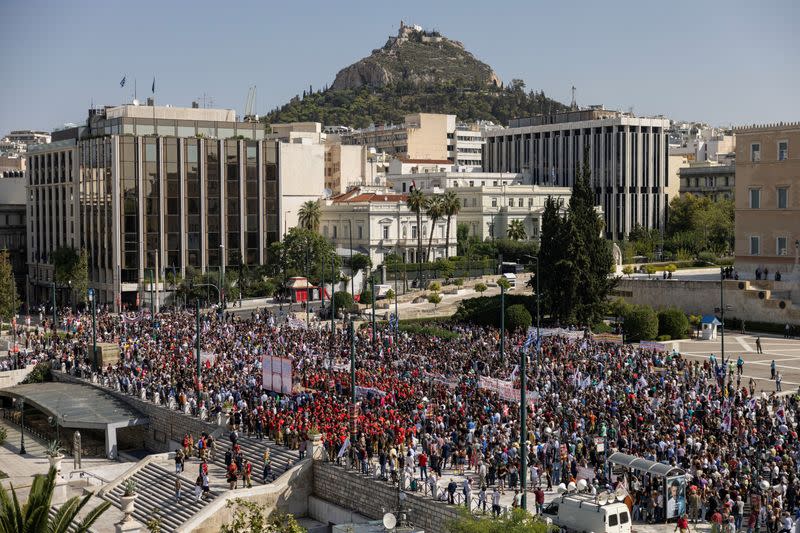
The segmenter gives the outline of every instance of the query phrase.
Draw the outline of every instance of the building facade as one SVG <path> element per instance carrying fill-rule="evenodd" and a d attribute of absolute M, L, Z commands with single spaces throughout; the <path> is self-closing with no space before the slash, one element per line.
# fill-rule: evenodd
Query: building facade
<path fill-rule="evenodd" d="M 690 194 L 707 197 L 714 201 L 734 199 L 735 193 L 735 165 L 722 165 L 705 162 L 703 163 L 696 163 L 679 169 L 680 189 L 680 195 Z"/>
<path fill-rule="evenodd" d="M 507 129 L 486 131 L 486 144 L 483 155 L 483 169 L 488 172 L 509 172 L 522 174 L 525 183 L 571 188 L 583 161 L 584 147 L 588 146 L 592 188 L 595 193 L 595 204 L 601 207 L 604 214 L 606 238 L 622 240 L 634 225 L 639 224 L 645 227 L 659 229 L 664 226 L 668 204 L 671 197 L 678 194 L 678 183 L 670 183 L 667 153 L 668 146 L 666 135 L 670 120 L 659 118 L 641 118 L 615 111 L 595 107 L 591 109 L 513 120 Z"/>
<path fill-rule="evenodd" d="M 417 256 L 418 232 L 422 235 L 422 253 L 424 257 L 429 242 L 432 222 L 425 214 L 421 214 L 421 227 L 418 227 L 416 214 L 409 209 L 406 203 L 409 194 L 400 194 L 375 187 L 360 187 L 327 200 L 321 205 L 320 230 L 323 237 L 331 241 L 341 256 L 351 249 L 356 253 L 368 255 L 375 266 L 383 263 L 388 254 L 397 254 L 409 263 L 416 262 Z M 434 225 L 430 260 L 456 255 L 456 216 L 451 219 L 449 255 L 447 251 L 446 219 L 438 219 Z"/>
<path fill-rule="evenodd" d="M 735 242 L 735 264 L 742 278 L 752 278 L 756 269 L 769 269 L 771 280 L 777 271 L 784 275 L 791 274 L 796 278 L 800 278 L 800 123 L 791 123 L 737 128 Z"/>
<path fill-rule="evenodd" d="M 522 183 L 522 175 L 510 173 L 487 173 L 431 172 L 419 174 L 391 175 L 386 179 L 396 192 L 405 193 L 414 185 L 426 194 L 433 195 L 453 192 L 460 201 L 461 207 L 458 216 L 458 223 L 467 225 L 470 236 L 483 240 L 506 237 L 510 223 L 515 220 L 521 221 L 525 230 L 526 239 L 538 240 L 541 234 L 541 220 L 546 199 L 551 196 L 559 200 L 566 208 L 571 194 L 571 189 L 567 187 L 545 186 Z"/>
<path fill-rule="evenodd" d="M 35 301 L 47 301 L 53 277 L 52 253 L 62 245 L 86 250 L 89 258 L 89 281 L 100 304 L 135 307 L 142 301 L 146 280 L 154 268 L 160 281 L 168 269 L 184 275 L 189 268 L 207 271 L 240 264 L 252 265 L 266 262 L 269 244 L 279 240 L 288 210 L 297 210 L 304 200 L 322 195 L 323 148 L 318 143 L 311 154 L 303 143 L 266 138 L 261 124 L 235 122 L 234 110 L 223 110 L 125 105 L 92 111 L 85 125 L 53 133 L 53 142 L 29 149 L 28 188 L 28 269 Z M 310 165 L 318 183 L 303 183 Z M 168 289 L 162 281 L 160 290 Z"/>
<path fill-rule="evenodd" d="M 19 298 L 23 301 L 26 295 L 26 276 L 27 272 L 26 263 L 26 181 L 22 175 L 4 176 L 0 172 L 0 250 L 8 250 Z"/>

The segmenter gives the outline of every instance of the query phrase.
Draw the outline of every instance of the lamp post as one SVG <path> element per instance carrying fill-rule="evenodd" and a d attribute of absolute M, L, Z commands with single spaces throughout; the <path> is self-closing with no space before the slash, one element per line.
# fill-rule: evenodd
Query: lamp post
<path fill-rule="evenodd" d="M 355 358 L 355 342 L 354 323 L 351 316 L 348 327 L 350 340 L 350 367 L 351 389 L 351 439 L 350 444 L 352 449 L 354 448 L 356 439 L 356 387 Z"/>
<path fill-rule="evenodd" d="M 500 296 L 501 296 L 500 302 L 501 304 L 501 326 L 500 349 L 500 361 L 504 361 L 504 348 L 505 326 L 505 310 L 504 306 L 505 296 L 505 284 L 501 281 L 500 286 L 501 292 Z"/>
<path fill-rule="evenodd" d="M 25 456 L 26 452 L 24 440 L 24 398 L 20 398 L 15 400 L 18 404 L 20 412 L 20 439 L 21 437 L 19 454 Z"/>
<path fill-rule="evenodd" d="M 225 307 L 224 291 L 225 273 L 225 249 L 224 244 L 220 244 L 220 265 L 219 288 L 219 295 L 220 305 L 223 310 Z"/>
<path fill-rule="evenodd" d="M 307 328 L 310 327 L 309 307 L 311 299 L 310 296 L 309 284 L 308 271 L 308 260 L 309 248 L 310 244 L 306 238 L 305 263 L 306 291 L 306 299 L 305 303 L 306 311 L 306 318 Z"/>
<path fill-rule="evenodd" d="M 52 284 L 52 308 L 53 328 L 53 332 L 56 333 L 57 329 L 57 318 L 56 295 L 56 286 L 55 281 Z"/>
<path fill-rule="evenodd" d="M 354 298 L 355 295 L 354 292 L 354 277 L 355 273 L 353 270 L 352 260 L 353 258 L 353 249 L 352 226 L 352 221 L 348 219 L 349 241 L 349 248 L 350 248 L 349 252 L 351 276 L 351 294 Z"/>
<path fill-rule="evenodd" d="M 725 362 L 725 322 L 724 324 L 725 316 L 724 291 L 725 268 L 721 266 L 707 261 L 705 263 L 712 266 L 720 268 L 720 308 L 721 324 L 720 328 L 721 342 L 721 354 L 723 365 Z"/>
<path fill-rule="evenodd" d="M 200 313 L 199 300 L 196 299 L 195 303 L 196 325 L 196 361 L 197 383 L 197 391 L 198 401 L 199 401 L 201 385 L 201 361 L 200 350 L 201 342 L 200 338 L 201 336 Z"/>
<path fill-rule="evenodd" d="M 521 506 L 525 511 L 527 508 L 527 488 L 526 484 L 527 470 L 527 390 L 527 357 L 530 349 L 522 350 L 520 356 L 520 414 L 521 418 L 520 439 L 521 466 L 520 471 L 520 478 L 522 487 Z M 536 265 L 536 291 L 537 313 L 537 335 L 536 339 L 537 345 L 537 362 L 539 359 L 540 335 L 539 282 L 539 264 L 538 257 L 530 256 L 525 256 L 535 261 Z"/>
<path fill-rule="evenodd" d="M 374 353 L 375 348 L 376 326 L 375 303 L 375 289 L 374 276 L 370 276 L 371 294 L 372 316 L 372 348 Z"/>

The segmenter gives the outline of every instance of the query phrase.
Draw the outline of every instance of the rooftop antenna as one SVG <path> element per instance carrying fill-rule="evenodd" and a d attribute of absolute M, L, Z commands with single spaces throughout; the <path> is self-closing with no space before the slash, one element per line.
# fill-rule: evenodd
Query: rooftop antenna
<path fill-rule="evenodd" d="M 577 110 L 576 97 L 575 99 L 576 91 L 576 87 L 573 85 L 571 88 L 572 97 L 570 107 L 571 110 Z"/>
<path fill-rule="evenodd" d="M 201 103 L 201 104 L 203 108 L 213 108 L 214 104 L 214 98 L 211 96 L 207 95 L 207 93 L 202 93 L 204 94 L 196 99 Z"/>

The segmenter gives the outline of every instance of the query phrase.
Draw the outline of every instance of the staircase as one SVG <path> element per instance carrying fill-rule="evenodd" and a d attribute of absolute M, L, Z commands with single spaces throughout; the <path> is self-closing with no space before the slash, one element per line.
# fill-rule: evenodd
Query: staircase
<path fill-rule="evenodd" d="M 21 438 L 19 425 L 11 420 L 7 419 L 0 419 L 0 425 L 6 429 L 7 435 L 3 446 L 12 451 L 18 454 Z M 37 457 L 45 457 L 45 453 L 47 449 L 47 445 L 45 441 L 32 435 L 28 427 L 26 428 L 24 437 L 25 443 L 26 455 Z"/>
<path fill-rule="evenodd" d="M 161 531 L 165 533 L 171 533 L 193 516 L 218 495 L 213 489 L 209 492 L 206 500 L 196 500 L 194 494 L 195 479 L 191 479 L 184 474 L 180 475 L 182 483 L 182 498 L 176 501 L 174 488 L 176 475 L 173 471 L 158 463 L 150 462 L 130 477 L 136 482 L 138 495 L 135 501 L 134 518 L 143 524 L 156 516 L 156 510 L 161 520 Z M 123 484 L 119 484 L 103 497 L 112 503 L 115 507 L 120 507 L 120 498 L 124 493 Z"/>
<path fill-rule="evenodd" d="M 252 465 L 252 480 L 253 484 L 262 483 L 263 463 L 264 451 L 269 447 L 272 467 L 273 479 L 280 476 L 299 461 L 299 452 L 279 445 L 269 439 L 265 438 L 260 440 L 252 437 L 245 437 L 240 435 L 237 441 L 243 455 Z M 213 463 L 226 471 L 225 453 L 231 446 L 228 433 L 215 440 L 216 451 Z"/>
<path fill-rule="evenodd" d="M 779 282 L 768 280 L 725 280 L 726 304 L 728 299 L 733 307 L 741 313 L 743 309 L 747 309 L 752 321 L 780 323 L 800 324 L 800 302 L 792 300 L 793 287 L 797 290 L 796 282 L 785 281 Z"/>

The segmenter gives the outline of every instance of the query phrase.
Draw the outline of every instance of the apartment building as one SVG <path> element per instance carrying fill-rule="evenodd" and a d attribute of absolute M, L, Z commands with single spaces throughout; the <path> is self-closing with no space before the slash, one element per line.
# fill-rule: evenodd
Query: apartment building
<path fill-rule="evenodd" d="M 183 108 L 149 105 L 124 105 L 90 110 L 86 124 L 54 132 L 51 143 L 30 147 L 27 177 L 28 267 L 34 302 L 47 300 L 53 277 L 52 253 L 61 246 L 87 250 L 89 258 L 89 279 L 100 304 L 136 307 L 143 298 L 146 278 L 154 269 L 159 280 L 167 269 L 184 274 L 189 267 L 202 271 L 217 270 L 225 266 L 264 264 L 271 243 L 280 239 L 281 229 L 296 223 L 297 212 L 304 201 L 322 196 L 324 147 L 312 139 L 266 136 L 260 123 L 236 122 L 234 110 Z"/>
<path fill-rule="evenodd" d="M 379 153 L 375 150 L 362 145 L 342 145 L 337 136 L 328 136 L 325 145 L 325 188 L 333 195 L 337 195 L 352 188 L 362 186 L 379 186 L 383 184 L 391 158 L 385 153 Z"/>
<path fill-rule="evenodd" d="M 768 269 L 771 280 L 778 271 L 784 276 L 791 274 L 795 279 L 800 278 L 800 122 L 765 125 L 756 125 L 737 128 L 736 174 L 735 257 L 736 267 L 742 277 L 751 279 L 756 269 Z"/>
<path fill-rule="evenodd" d="M 21 172 L 0 173 L 0 250 L 8 250 L 19 298 L 24 298 L 26 294 L 26 231 L 26 182 Z"/>
<path fill-rule="evenodd" d="M 455 115 L 424 113 L 406 114 L 403 124 L 396 125 L 376 126 L 359 130 L 344 131 L 340 133 L 343 144 L 353 144 L 365 146 L 395 157 L 419 160 L 447 160 L 459 171 L 472 171 L 481 169 L 481 158 L 483 143 L 483 131 L 494 126 L 490 124 L 472 124 L 458 123 Z"/>
<path fill-rule="evenodd" d="M 679 183 L 670 179 L 667 154 L 668 147 L 666 133 L 671 122 L 663 118 L 640 118 L 628 113 L 606 110 L 598 105 L 589 109 L 511 120 L 508 128 L 485 132 L 486 142 L 483 157 L 483 169 L 487 172 L 509 172 L 522 174 L 524 183 L 547 186 L 571 187 L 583 161 L 584 147 L 588 145 L 592 187 L 595 192 L 595 204 L 601 207 L 604 215 L 606 238 L 622 240 L 636 223 L 648 228 L 663 228 L 670 198 L 678 194 Z"/>

